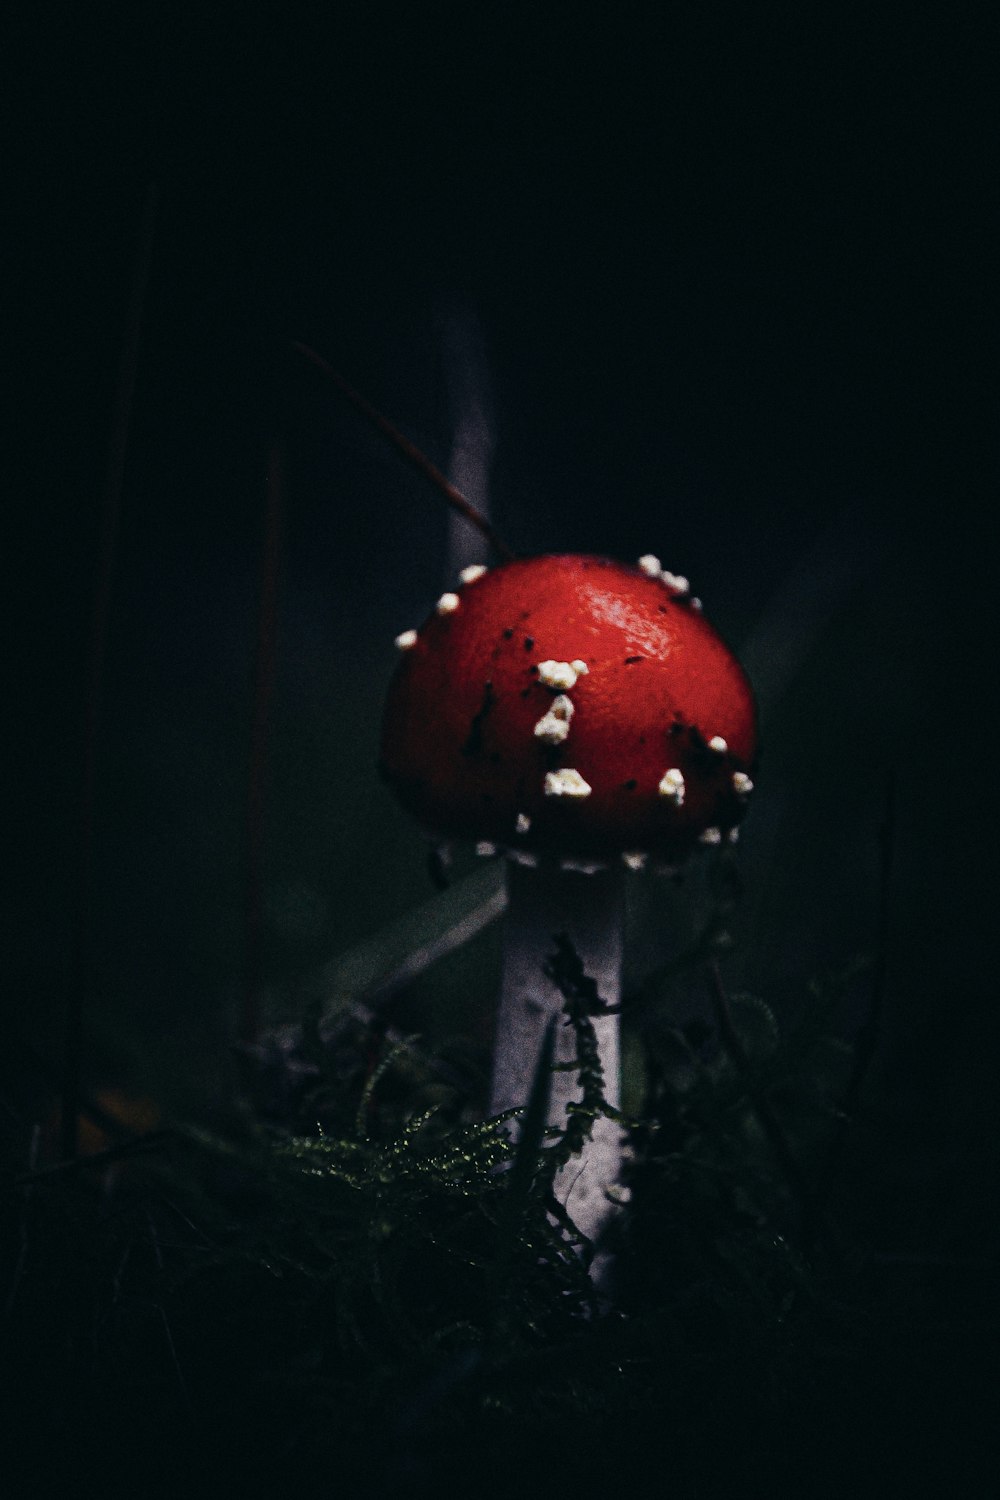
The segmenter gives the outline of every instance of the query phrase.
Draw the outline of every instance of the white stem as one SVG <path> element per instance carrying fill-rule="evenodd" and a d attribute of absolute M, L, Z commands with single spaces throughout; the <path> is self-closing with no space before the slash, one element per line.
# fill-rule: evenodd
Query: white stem
<path fill-rule="evenodd" d="M 587 874 L 560 870 L 556 865 L 534 867 L 508 865 L 508 905 L 504 931 L 502 985 L 497 1017 L 490 1111 L 494 1113 L 526 1104 L 547 1022 L 562 1011 L 565 998 L 544 971 L 545 962 L 556 953 L 555 936 L 565 932 L 604 1002 L 617 1005 L 620 1001 L 624 903 L 624 874 L 616 870 Z M 620 1177 L 623 1138 L 620 1126 L 602 1116 L 583 1150 L 558 1173 L 554 1190 L 575 1223 L 590 1239 L 596 1239 L 616 1209 L 606 1195 Z M 607 1102 L 620 1107 L 620 1070 L 619 1015 L 593 1017 Z M 564 1125 L 567 1104 L 582 1097 L 577 1073 L 559 1070 L 553 1074 L 548 1123 Z M 557 1023 L 555 1061 L 573 1063 L 577 1057 L 575 1035 L 569 1024 Z"/>

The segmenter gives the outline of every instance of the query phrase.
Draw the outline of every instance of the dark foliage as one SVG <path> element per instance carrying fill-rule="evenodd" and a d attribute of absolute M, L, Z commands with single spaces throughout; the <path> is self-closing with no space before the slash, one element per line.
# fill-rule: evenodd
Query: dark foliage
<path fill-rule="evenodd" d="M 616 1487 L 681 1495 L 866 1493 L 877 1472 L 891 1495 L 935 1479 L 964 1495 L 986 1458 L 982 1361 L 993 1326 L 967 1301 L 970 1270 L 928 1251 L 897 1263 L 872 1251 L 863 1199 L 835 1179 L 856 1137 L 869 1157 L 866 1190 L 895 1190 L 876 1083 L 860 1119 L 844 1122 L 839 1106 L 853 1080 L 853 1051 L 837 1034 L 843 996 L 871 977 L 861 964 L 818 982 L 789 1024 L 753 994 L 726 995 L 715 970 L 717 1024 L 672 1025 L 669 994 L 679 968 L 710 977 L 721 929 L 718 912 L 694 951 L 625 1001 L 625 1018 L 641 1015 L 647 1086 L 642 1118 L 632 1122 L 627 1213 L 616 1223 L 617 1306 L 599 1313 L 580 1241 L 552 1211 L 551 1176 L 606 1106 L 592 1053 L 587 978 L 565 942 L 550 960 L 577 1037 L 583 1097 L 562 1135 L 544 1130 L 546 1053 L 516 1149 L 499 1121 L 477 1121 L 466 1092 L 413 1037 L 390 1044 L 372 1024 L 346 1018 L 323 1043 L 315 1022 L 259 1048 L 241 1121 L 222 1131 L 188 1124 L 122 1142 L 76 1164 L 26 1168 L 39 1132 L 12 1132 L 3 1205 L 5 1471 L 23 1476 L 22 1494 L 86 1472 L 108 1488 L 131 1474 L 143 1494 L 192 1492 L 374 1495 Z M 720 913 L 734 894 L 719 868 Z"/>

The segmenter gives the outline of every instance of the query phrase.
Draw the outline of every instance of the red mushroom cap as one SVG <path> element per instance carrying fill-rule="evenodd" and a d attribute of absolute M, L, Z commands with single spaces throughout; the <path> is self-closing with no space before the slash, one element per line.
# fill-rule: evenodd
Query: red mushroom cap
<path fill-rule="evenodd" d="M 599 556 L 549 555 L 505 563 L 444 596 L 421 629 L 399 638 L 403 653 L 387 694 L 380 766 L 406 810 L 435 832 L 574 857 L 643 851 L 674 861 L 698 842 L 715 842 L 737 824 L 745 811 L 756 747 L 756 715 L 750 686 L 739 663 L 687 593 L 685 582 L 650 566 L 632 567 Z"/>

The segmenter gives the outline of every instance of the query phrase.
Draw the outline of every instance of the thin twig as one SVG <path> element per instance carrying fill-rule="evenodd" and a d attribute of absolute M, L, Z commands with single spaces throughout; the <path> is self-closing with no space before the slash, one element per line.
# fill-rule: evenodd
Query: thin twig
<path fill-rule="evenodd" d="M 853 1067 L 842 1108 L 849 1122 L 856 1112 L 864 1082 L 881 1038 L 888 959 L 891 885 L 896 825 L 896 778 L 894 770 L 890 770 L 886 778 L 884 815 L 880 833 L 880 869 L 877 923 L 877 945 L 868 1013 L 864 1024 L 857 1034 Z"/>
<path fill-rule="evenodd" d="M 855 1038 L 852 1065 L 840 1110 L 840 1122 L 829 1148 L 821 1177 L 817 1199 L 822 1205 L 826 1202 L 841 1162 L 849 1133 L 856 1119 L 865 1081 L 881 1040 L 889 944 L 891 884 L 896 830 L 896 774 L 891 768 L 886 776 L 884 814 L 879 834 L 880 850 L 879 885 L 875 957 L 867 1015 Z"/>
<path fill-rule="evenodd" d="M 77 1170 L 89 1169 L 103 1166 L 140 1151 L 153 1148 L 176 1136 L 174 1131 L 166 1129 L 135 1137 L 123 1143 L 84 1156 L 80 1155 L 45 1166 L 12 1179 L 8 1186 L 12 1188 L 24 1187 Z"/>
<path fill-rule="evenodd" d="M 277 607 L 284 492 L 283 474 L 280 450 L 275 446 L 270 451 L 267 470 L 264 536 L 262 549 L 255 678 L 247 790 L 244 985 L 240 1033 L 242 1042 L 252 1043 L 259 1033 L 261 1021 L 261 967 L 264 919 L 264 838 L 267 756 L 276 664 Z"/>
<path fill-rule="evenodd" d="M 176 1347 L 166 1312 L 161 1304 L 155 1304 L 160 1315 L 173 1367 L 180 1391 L 185 1404 L 189 1411 L 194 1411 L 194 1406 L 178 1357 Z"/>
<path fill-rule="evenodd" d="M 489 520 L 459 491 L 418 447 L 411 442 L 317 353 L 301 341 L 292 341 L 292 348 L 306 359 L 371 423 L 381 432 L 404 458 L 434 486 L 452 508 L 483 534 L 498 555 L 507 562 L 516 556 L 499 535 Z"/>
<path fill-rule="evenodd" d="M 83 735 L 83 765 L 77 851 L 75 932 L 72 975 L 66 1004 L 61 1117 L 61 1144 L 63 1155 L 70 1158 L 77 1153 L 83 1022 L 92 976 L 91 929 L 97 759 L 103 703 L 107 645 L 122 506 L 126 455 L 136 382 L 145 298 L 151 263 L 157 207 L 156 185 L 150 184 L 147 188 L 135 257 L 111 421 L 108 464 L 101 518 L 97 576 L 91 625 Z"/>
<path fill-rule="evenodd" d="M 0 1328 L 6 1328 L 16 1302 L 26 1263 L 28 1244 L 28 1206 L 31 1195 L 26 1193 L 21 1203 L 18 1227 L 18 1252 L 2 1316 L 0 1320 Z M 34 1171 L 41 1137 L 41 1126 L 36 1122 L 32 1129 L 28 1158 L 29 1173 Z"/>
<path fill-rule="evenodd" d="M 803 1241 L 807 1245 L 812 1243 L 820 1226 L 820 1214 L 815 1195 L 789 1145 L 781 1124 L 757 1083 L 752 1065 L 737 1031 L 717 960 L 712 960 L 708 966 L 711 981 L 710 992 L 716 1021 L 722 1041 L 744 1085 L 750 1104 L 798 1207 Z M 829 1226 L 823 1224 L 825 1238 L 830 1239 Z"/>

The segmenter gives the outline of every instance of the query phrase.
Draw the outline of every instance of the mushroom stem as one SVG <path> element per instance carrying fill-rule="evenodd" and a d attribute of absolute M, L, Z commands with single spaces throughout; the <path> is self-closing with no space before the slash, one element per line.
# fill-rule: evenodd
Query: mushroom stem
<path fill-rule="evenodd" d="M 563 1011 L 565 997 L 544 969 L 556 952 L 556 937 L 566 935 L 605 1004 L 620 1004 L 624 903 L 624 874 L 616 869 L 589 874 L 561 870 L 554 862 L 533 868 L 511 863 L 507 872 L 508 905 L 504 932 L 501 991 L 497 1015 L 490 1113 L 526 1105 L 548 1020 Z M 624 1133 L 616 1122 L 601 1116 L 583 1148 L 555 1177 L 555 1194 L 579 1229 L 595 1242 L 616 1210 L 606 1193 L 619 1181 Z M 567 1023 L 556 1029 L 555 1062 L 571 1064 L 567 1070 L 553 1072 L 548 1124 L 564 1126 L 569 1103 L 581 1097 L 574 1029 Z M 607 1103 L 620 1106 L 620 1040 L 619 1014 L 592 1016 Z M 600 1254 L 593 1265 L 597 1281 L 608 1267 Z"/>

